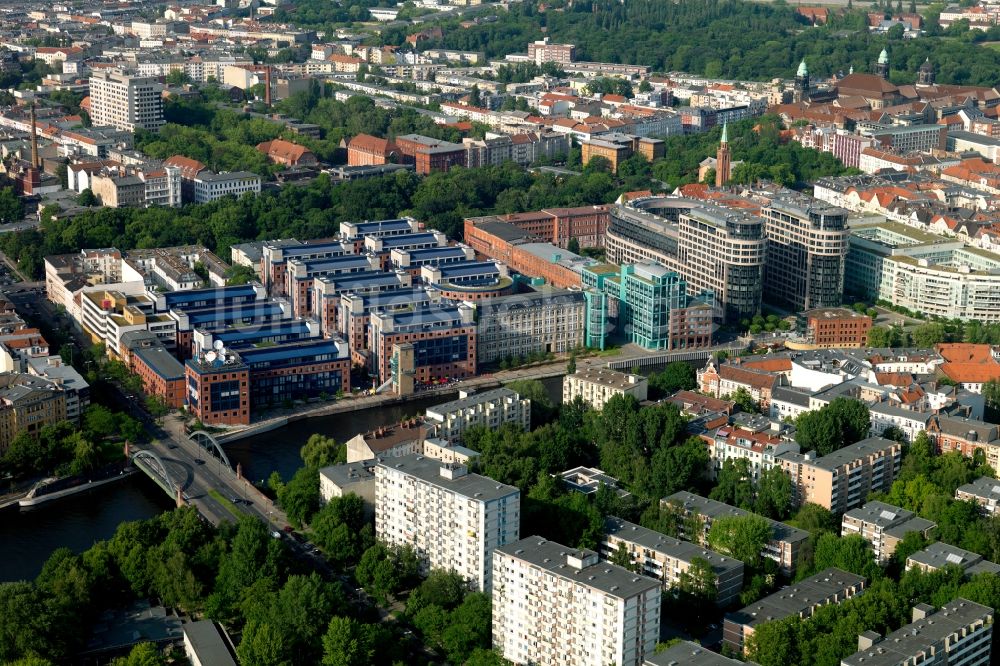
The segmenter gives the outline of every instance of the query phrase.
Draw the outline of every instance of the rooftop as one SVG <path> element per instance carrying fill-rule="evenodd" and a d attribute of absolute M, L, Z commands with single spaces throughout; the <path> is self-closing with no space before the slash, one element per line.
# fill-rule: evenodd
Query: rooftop
<path fill-rule="evenodd" d="M 183 379 L 185 375 L 184 365 L 161 345 L 160 346 L 138 347 L 134 348 L 131 353 L 136 356 L 155 373 L 166 380 L 172 380 Z"/>
<path fill-rule="evenodd" d="M 379 463 L 376 467 L 390 469 L 414 477 L 424 482 L 441 487 L 466 498 L 486 502 L 503 498 L 520 493 L 519 488 L 498 482 L 487 477 L 468 472 L 466 466 L 443 463 L 439 460 L 419 455 L 408 455 L 400 457 L 388 459 Z"/>
<path fill-rule="evenodd" d="M 616 389 L 626 390 L 641 384 L 647 380 L 643 376 L 628 374 L 605 368 L 596 367 L 578 370 L 575 374 L 568 376 L 580 381 L 588 382 Z"/>
<path fill-rule="evenodd" d="M 520 398 L 519 394 L 509 389 L 503 387 L 478 393 L 474 393 L 466 397 L 456 400 L 440 404 L 427 408 L 426 412 L 428 416 L 442 416 L 448 413 L 460 411 L 482 404 L 507 398 L 516 399 Z"/>
<path fill-rule="evenodd" d="M 816 607 L 833 602 L 840 602 L 864 589 L 866 578 L 832 567 L 783 589 L 738 611 L 726 614 L 726 620 L 741 625 L 753 627 L 769 622 L 778 620 L 794 615 L 808 617 Z"/>
<path fill-rule="evenodd" d="M 833 470 L 868 456 L 881 453 L 900 446 L 897 442 L 880 437 L 871 437 L 835 451 L 812 462 L 814 466 L 828 470 Z"/>
<path fill-rule="evenodd" d="M 964 493 L 995 502 L 1000 502 L 1000 481 L 994 478 L 988 477 L 981 477 L 973 482 L 960 486 L 956 492 Z"/>
<path fill-rule="evenodd" d="M 574 549 L 537 536 L 531 536 L 516 542 L 497 547 L 495 551 L 518 559 L 538 569 L 544 570 L 567 581 L 598 590 L 610 596 L 627 599 L 650 590 L 659 590 L 660 584 L 657 580 L 633 573 L 614 564 L 603 562 L 580 568 L 569 565 L 567 558 L 592 559 L 597 555 L 592 551 Z"/>
<path fill-rule="evenodd" d="M 649 655 L 645 659 L 643 666 L 742 666 L 744 662 L 728 658 L 690 641 L 681 641 L 662 651 Z"/>
<path fill-rule="evenodd" d="M 754 515 L 747 511 L 724 503 L 684 491 L 680 491 L 661 500 L 661 504 L 665 502 L 676 502 L 687 510 L 695 511 L 705 517 L 714 519 L 720 517 Z M 804 541 L 809 537 L 808 532 L 777 521 L 769 520 L 772 525 L 772 538 L 777 541 L 782 541 L 793 543 Z"/>
<path fill-rule="evenodd" d="M 743 563 L 690 542 L 674 538 L 610 515 L 605 521 L 605 531 L 608 536 L 615 536 L 627 541 L 636 543 L 646 549 L 667 554 L 671 557 L 690 563 L 694 558 L 701 558 L 708 561 L 717 575 L 735 569 L 743 569 Z"/>

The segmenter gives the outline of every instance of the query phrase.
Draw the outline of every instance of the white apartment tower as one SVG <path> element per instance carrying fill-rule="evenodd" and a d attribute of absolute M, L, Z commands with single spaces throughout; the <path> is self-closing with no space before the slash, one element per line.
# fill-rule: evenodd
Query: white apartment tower
<path fill-rule="evenodd" d="M 520 490 L 476 474 L 470 474 L 464 465 L 444 464 L 437 460 L 417 455 L 407 455 L 378 464 L 375 468 L 376 537 L 391 545 L 412 545 L 430 568 L 451 569 L 467 578 L 476 590 L 489 592 L 492 580 L 491 558 L 495 548 L 519 539 L 520 507 Z"/>
<path fill-rule="evenodd" d="M 506 658 L 516 664 L 594 666 L 641 666 L 647 656 L 652 656 L 659 636 L 661 601 L 660 582 L 606 562 L 599 562 L 597 553 L 589 550 L 577 550 L 534 536 L 495 549 L 493 560 L 493 644 Z"/>
<path fill-rule="evenodd" d="M 163 100 L 161 96 L 162 86 L 155 78 L 134 76 L 118 71 L 95 71 L 89 79 L 92 123 L 95 127 L 112 126 L 120 130 L 133 132 L 138 128 L 155 131 L 164 124 Z"/>

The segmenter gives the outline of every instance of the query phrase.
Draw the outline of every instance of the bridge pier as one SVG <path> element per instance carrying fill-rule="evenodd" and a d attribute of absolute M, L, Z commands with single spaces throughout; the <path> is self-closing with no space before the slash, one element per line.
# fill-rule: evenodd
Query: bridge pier
<path fill-rule="evenodd" d="M 178 486 L 176 489 L 176 507 L 180 508 L 184 507 L 186 503 L 185 503 L 182 492 L 181 488 Z"/>

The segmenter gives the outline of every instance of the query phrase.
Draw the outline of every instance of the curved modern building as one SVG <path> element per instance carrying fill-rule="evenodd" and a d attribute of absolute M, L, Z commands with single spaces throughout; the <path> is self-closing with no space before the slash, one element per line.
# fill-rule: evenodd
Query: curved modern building
<path fill-rule="evenodd" d="M 762 218 L 745 212 L 682 198 L 652 197 L 632 201 L 628 206 L 615 206 L 611 212 L 611 220 L 606 233 L 607 261 L 619 264 L 630 264 L 656 262 L 679 274 L 686 282 L 690 292 L 710 291 L 714 293 L 720 319 L 731 322 L 759 314 L 766 249 Z"/>

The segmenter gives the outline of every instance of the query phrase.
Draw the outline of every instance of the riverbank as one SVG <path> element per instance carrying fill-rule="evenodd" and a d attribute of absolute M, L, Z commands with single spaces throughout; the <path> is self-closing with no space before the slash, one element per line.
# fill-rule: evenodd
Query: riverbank
<path fill-rule="evenodd" d="M 137 471 L 129 467 L 117 475 L 94 481 L 88 481 L 60 490 L 48 493 L 37 494 L 37 490 L 45 487 L 36 484 L 25 496 L 17 501 L 18 507 L 27 508 L 38 506 L 54 500 L 63 498 L 89 491 L 102 486 L 126 479 Z"/>

